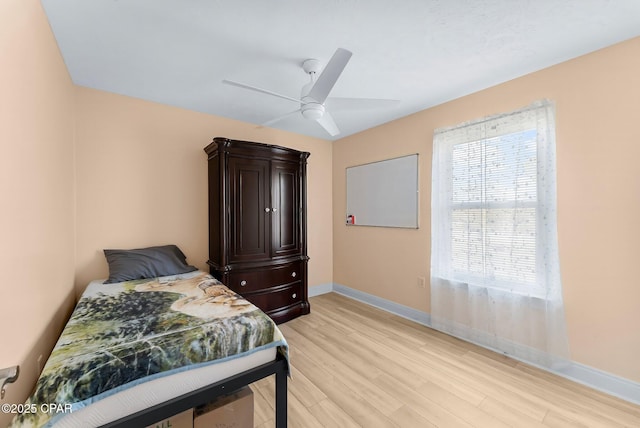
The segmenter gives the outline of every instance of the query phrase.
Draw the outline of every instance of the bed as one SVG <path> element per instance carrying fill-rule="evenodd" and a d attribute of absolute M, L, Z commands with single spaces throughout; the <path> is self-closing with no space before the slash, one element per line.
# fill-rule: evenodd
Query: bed
<path fill-rule="evenodd" d="M 93 281 L 87 286 L 45 366 L 34 391 L 12 422 L 11 427 L 144 427 L 238 389 L 264 377 L 276 374 L 276 427 L 287 427 L 287 377 L 289 372 L 287 343 L 274 322 L 256 307 L 206 273 L 187 265 L 183 255 L 177 247 L 171 246 L 170 251 L 178 255 L 180 265 L 178 269 L 156 254 L 158 247 L 152 247 L 154 260 L 140 259 L 127 253 L 125 268 L 144 272 L 119 277 L 118 257 L 110 259 L 108 251 L 140 251 L 136 250 L 105 250 L 110 269 L 110 279 Z M 149 277 L 168 272 L 172 274 Z"/>

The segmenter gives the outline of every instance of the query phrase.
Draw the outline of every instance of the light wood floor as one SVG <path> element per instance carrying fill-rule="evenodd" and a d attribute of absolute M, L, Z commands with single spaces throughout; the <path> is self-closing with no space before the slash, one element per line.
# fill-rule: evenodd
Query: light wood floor
<path fill-rule="evenodd" d="M 288 403 L 289 427 L 446 427 L 640 427 L 640 407 L 440 333 L 420 325 L 334 293 L 311 298 L 312 313 L 280 325 L 289 344 L 292 377 L 289 381 Z M 273 377 L 253 384 L 256 427 L 273 427 Z"/>

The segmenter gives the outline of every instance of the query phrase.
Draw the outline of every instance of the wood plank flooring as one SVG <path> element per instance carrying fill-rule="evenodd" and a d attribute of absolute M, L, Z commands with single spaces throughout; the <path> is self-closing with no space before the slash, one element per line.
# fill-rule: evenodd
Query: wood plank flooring
<path fill-rule="evenodd" d="M 288 404 L 288 427 L 400 427 L 404 428 L 425 427 L 640 427 L 640 407 L 422 326 L 402 318 L 334 293 L 311 298 L 312 313 L 280 325 L 290 347 L 292 377 L 289 381 Z M 254 393 L 254 427 L 273 427 L 274 379 L 270 377 L 252 385 Z"/>

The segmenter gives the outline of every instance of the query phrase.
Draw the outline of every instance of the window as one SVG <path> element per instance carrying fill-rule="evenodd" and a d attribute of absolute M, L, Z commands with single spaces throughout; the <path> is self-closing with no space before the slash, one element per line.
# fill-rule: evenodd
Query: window
<path fill-rule="evenodd" d="M 547 115 L 553 111 L 549 102 L 504 115 L 437 131 L 434 137 L 433 203 L 432 210 L 439 222 L 434 223 L 432 250 L 438 261 L 432 269 L 438 277 L 451 281 L 508 290 L 515 293 L 545 296 L 544 245 L 548 240 L 544 233 L 548 230 L 544 188 L 541 184 L 547 177 L 544 148 L 547 135 Z"/>
<path fill-rule="evenodd" d="M 432 172 L 431 249 L 431 273 L 430 282 L 431 326 L 446 333 L 545 367 L 560 367 L 569 355 L 561 287 L 556 225 L 555 136 L 553 103 L 542 101 L 517 111 L 483 119 L 436 131 L 434 135 Z"/>

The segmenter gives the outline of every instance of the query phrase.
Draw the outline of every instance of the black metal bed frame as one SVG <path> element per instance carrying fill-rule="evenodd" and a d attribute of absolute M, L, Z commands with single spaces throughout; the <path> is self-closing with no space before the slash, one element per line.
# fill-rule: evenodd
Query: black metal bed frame
<path fill-rule="evenodd" d="M 207 403 L 222 395 L 228 394 L 265 377 L 275 374 L 275 428 L 287 428 L 287 389 L 288 361 L 279 351 L 275 360 L 256 367 L 209 385 L 124 417 L 101 426 L 103 428 L 120 428 L 143 427 L 150 425 L 193 407 Z"/>

